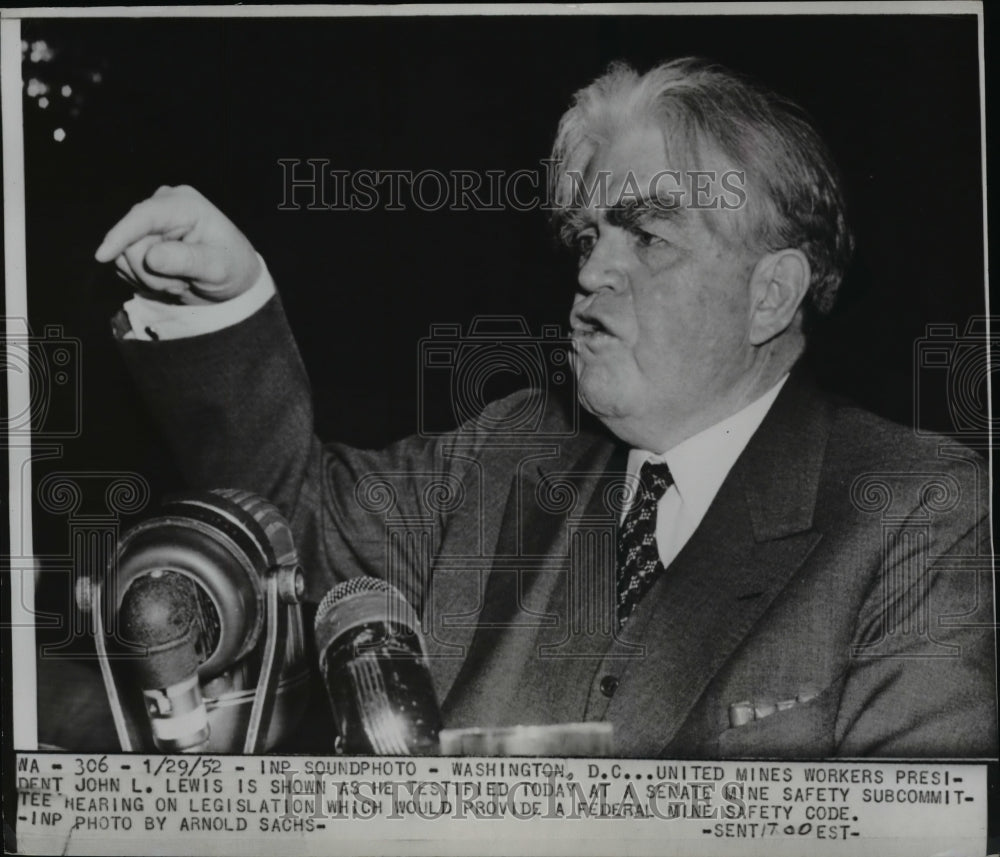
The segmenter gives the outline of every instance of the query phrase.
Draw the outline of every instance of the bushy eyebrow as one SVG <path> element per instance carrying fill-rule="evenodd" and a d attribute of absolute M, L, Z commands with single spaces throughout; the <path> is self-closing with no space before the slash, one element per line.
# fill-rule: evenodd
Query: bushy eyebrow
<path fill-rule="evenodd" d="M 643 220 L 649 218 L 674 223 L 680 223 L 684 218 L 685 212 L 681 203 L 673 199 L 639 197 L 630 199 L 608 208 L 605 214 L 605 218 L 609 224 L 616 227 L 628 229 L 633 227 Z"/>
<path fill-rule="evenodd" d="M 558 234 L 561 241 L 567 246 L 573 246 L 575 240 L 580 232 L 594 224 L 578 207 L 564 211 L 559 219 Z"/>
<path fill-rule="evenodd" d="M 653 218 L 660 221 L 679 224 L 687 218 L 683 204 L 674 199 L 667 199 L 660 197 L 654 199 L 644 197 L 633 197 L 614 206 L 598 206 L 596 211 L 603 211 L 607 222 L 613 226 L 626 229 L 634 229 L 644 218 Z M 578 234 L 596 223 L 593 210 L 575 207 L 563 211 L 559 221 L 558 232 L 560 240 L 567 246 L 572 246 Z"/>

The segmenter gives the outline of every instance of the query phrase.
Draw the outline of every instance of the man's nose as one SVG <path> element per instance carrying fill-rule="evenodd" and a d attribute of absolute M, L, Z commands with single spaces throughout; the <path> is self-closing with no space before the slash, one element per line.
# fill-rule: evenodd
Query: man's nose
<path fill-rule="evenodd" d="M 596 241 L 589 255 L 578 272 L 578 282 L 582 292 L 591 293 L 604 289 L 620 290 L 626 285 L 626 263 L 623 243 L 618 236 L 604 232 Z"/>

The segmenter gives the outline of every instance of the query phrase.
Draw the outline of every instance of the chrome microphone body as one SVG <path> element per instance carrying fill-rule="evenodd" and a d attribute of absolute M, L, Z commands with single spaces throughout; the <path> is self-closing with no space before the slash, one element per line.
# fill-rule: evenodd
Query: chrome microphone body
<path fill-rule="evenodd" d="M 120 537 L 114 559 L 101 579 L 81 578 L 77 585 L 79 606 L 89 613 L 104 684 L 121 747 L 128 751 L 153 747 L 163 752 L 262 752 L 293 732 L 308 695 L 308 664 L 300 604 L 304 581 L 289 523 L 268 500 L 241 489 L 216 489 L 173 498 Z"/>
<path fill-rule="evenodd" d="M 440 751 L 441 715 L 435 695 L 416 613 L 399 591 L 381 579 L 360 576 L 340 584 L 328 593 L 317 610 L 315 626 L 320 670 L 331 703 L 339 735 L 338 746 L 344 753 L 364 755 L 437 755 Z"/>

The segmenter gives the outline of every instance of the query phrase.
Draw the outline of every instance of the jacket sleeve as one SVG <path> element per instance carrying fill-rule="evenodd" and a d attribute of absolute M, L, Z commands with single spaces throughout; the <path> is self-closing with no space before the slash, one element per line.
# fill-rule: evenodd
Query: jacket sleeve
<path fill-rule="evenodd" d="M 237 487 L 258 493 L 272 501 L 291 522 L 306 573 L 306 599 L 318 600 L 335 582 L 361 574 L 385 576 L 387 550 L 386 515 L 390 511 L 400 514 L 426 514 L 429 485 L 447 493 L 458 477 L 453 459 L 446 454 L 444 439 L 408 438 L 378 452 L 355 449 L 339 444 L 323 445 L 314 434 L 310 384 L 277 295 L 247 320 L 217 332 L 181 339 L 146 342 L 119 340 L 120 349 L 145 403 L 167 440 L 185 483 L 194 488 Z M 418 609 L 426 580 L 407 580 L 404 594 Z"/>

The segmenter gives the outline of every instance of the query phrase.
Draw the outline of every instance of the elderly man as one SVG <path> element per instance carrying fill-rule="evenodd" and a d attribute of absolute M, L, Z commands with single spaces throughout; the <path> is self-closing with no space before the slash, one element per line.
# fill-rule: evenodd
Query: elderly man
<path fill-rule="evenodd" d="M 309 597 L 317 599 L 338 580 L 362 574 L 389 577 L 424 617 L 435 685 L 447 727 L 606 720 L 614 724 L 616 753 L 632 757 L 965 757 L 993 755 L 996 746 L 992 593 L 956 565 L 990 553 L 987 501 L 978 457 L 958 450 L 941 457 L 938 443 L 818 392 L 799 364 L 811 319 L 830 310 L 852 247 L 835 169 L 816 131 L 792 104 L 726 70 L 695 60 L 678 60 L 639 74 L 619 64 L 579 93 L 560 125 L 554 153 L 556 226 L 579 253 L 578 292 L 570 315 L 581 417 L 573 404 L 530 390 L 492 404 L 449 435 L 406 439 L 379 453 L 320 443 L 313 434 L 309 387 L 270 277 L 243 234 L 202 196 L 190 188 L 162 188 L 113 227 L 96 253 L 139 288 L 115 323 L 125 358 L 193 486 L 249 488 L 274 500 L 292 522 L 307 569 Z M 406 521 L 424 521 L 425 550 L 393 551 L 392 534 Z M 526 434 L 521 417 L 537 408 L 541 417 Z"/>

